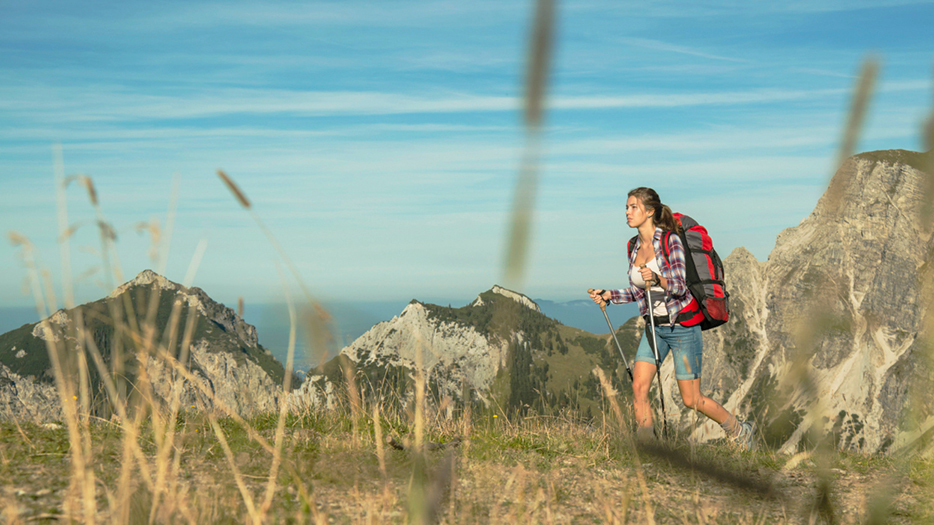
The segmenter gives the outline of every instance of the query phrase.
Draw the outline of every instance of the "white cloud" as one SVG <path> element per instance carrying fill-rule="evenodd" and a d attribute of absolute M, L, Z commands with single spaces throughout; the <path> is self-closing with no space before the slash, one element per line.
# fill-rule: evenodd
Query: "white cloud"
<path fill-rule="evenodd" d="M 228 88 L 174 95 L 142 93 L 112 86 L 96 86 L 81 88 L 53 88 L 38 86 L 0 86 L 0 107 L 10 115 L 49 122 L 76 122 L 89 121 L 114 122 L 147 119 L 193 119 L 232 115 L 382 115 L 502 112 L 518 111 L 521 106 L 520 96 L 447 92 L 399 93 L 371 91 L 324 91 Z M 662 108 L 712 106 L 738 106 L 836 98 L 849 94 L 849 89 L 775 89 L 762 89 L 694 92 L 685 91 L 654 94 L 571 96 L 560 94 L 549 99 L 547 106 L 553 110 L 589 110 L 623 108 Z M 907 80 L 884 83 L 880 89 L 884 92 L 929 90 L 930 82 L 925 80 Z"/>
<path fill-rule="evenodd" d="M 750 62 L 750 60 L 740 58 L 723 56 L 705 52 L 700 50 L 685 46 L 668 43 L 657 40 L 641 38 L 622 38 L 621 42 L 632 46 L 649 49 L 693 56 L 715 60 L 746 63 Z"/>

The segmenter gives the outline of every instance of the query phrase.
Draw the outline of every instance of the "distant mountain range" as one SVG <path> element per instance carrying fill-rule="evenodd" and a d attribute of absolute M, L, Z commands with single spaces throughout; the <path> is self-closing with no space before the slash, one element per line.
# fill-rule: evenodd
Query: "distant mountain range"
<path fill-rule="evenodd" d="M 410 300 L 343 303 L 327 302 L 323 305 L 335 321 L 335 339 L 328 358 L 333 357 L 342 348 L 350 344 L 379 322 L 386 321 L 401 313 Z M 280 362 L 285 363 L 289 336 L 289 324 L 288 307 L 285 303 L 259 304 L 247 303 L 243 319 L 256 327 L 260 344 L 271 351 Z M 562 302 L 543 299 L 533 299 L 545 315 L 565 325 L 581 329 L 596 334 L 609 333 L 605 320 L 597 307 L 589 299 Z M 23 325 L 36 322 L 37 316 L 35 307 L 0 307 L 0 333 L 16 329 Z M 635 304 L 612 306 L 607 312 L 616 328 L 633 316 L 639 314 Z M 296 356 L 295 370 L 305 370 L 319 364 L 313 357 L 299 352 Z M 304 334 L 299 330 L 297 348 L 303 348 L 305 341 Z M 462 305 L 470 302 L 465 300 L 445 301 L 436 303 Z"/>

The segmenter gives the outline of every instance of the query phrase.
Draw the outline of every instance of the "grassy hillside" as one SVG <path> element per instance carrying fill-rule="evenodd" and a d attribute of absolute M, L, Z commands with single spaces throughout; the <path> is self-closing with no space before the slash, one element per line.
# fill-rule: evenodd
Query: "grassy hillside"
<path fill-rule="evenodd" d="M 767 451 L 737 453 L 724 445 L 697 446 L 680 439 L 656 447 L 637 447 L 615 418 L 612 402 L 604 400 L 596 423 L 587 423 L 570 410 L 553 417 L 514 419 L 476 414 L 447 419 L 438 413 L 426 413 L 424 454 L 415 447 L 416 431 L 411 415 L 384 412 L 373 418 L 374 406 L 363 407 L 355 418 L 350 411 L 292 413 L 285 419 L 280 461 L 268 507 L 263 506 L 276 454 L 259 442 L 275 443 L 277 418 L 271 413 L 242 423 L 187 413 L 173 422 L 175 452 L 163 457 L 159 451 L 166 432 L 143 420 L 135 438 L 129 438 L 120 424 L 91 420 L 90 484 L 96 489 L 93 513 L 100 521 L 147 522 L 244 523 L 256 518 L 269 523 L 337 522 L 398 523 L 414 522 L 471 523 L 662 523 L 929 523 L 934 517 L 934 466 L 929 459 L 909 462 L 829 452 L 789 458 Z M 79 489 L 68 476 L 72 455 L 66 428 L 0 423 L 0 472 L 5 523 L 27 523 L 81 516 L 82 509 L 67 505 L 69 496 Z M 127 438 L 137 444 L 140 457 L 121 460 Z M 159 471 L 167 477 L 156 482 Z"/>

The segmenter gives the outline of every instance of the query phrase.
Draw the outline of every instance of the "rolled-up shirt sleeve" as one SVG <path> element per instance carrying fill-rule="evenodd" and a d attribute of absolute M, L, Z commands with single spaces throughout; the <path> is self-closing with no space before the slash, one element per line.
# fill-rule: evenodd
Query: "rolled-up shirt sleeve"
<path fill-rule="evenodd" d="M 633 302 L 635 299 L 634 295 L 631 289 L 617 289 L 613 290 L 609 290 L 611 294 L 610 301 L 615 304 L 619 304 Z"/>

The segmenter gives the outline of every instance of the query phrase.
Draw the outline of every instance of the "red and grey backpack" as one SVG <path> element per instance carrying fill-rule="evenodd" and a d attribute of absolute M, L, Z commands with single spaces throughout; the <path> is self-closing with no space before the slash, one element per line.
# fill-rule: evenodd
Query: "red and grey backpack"
<path fill-rule="evenodd" d="M 677 321 L 685 326 L 700 325 L 702 330 L 714 328 L 727 322 L 729 318 L 729 295 L 725 289 L 723 264 L 713 246 L 712 240 L 705 228 L 690 217 L 679 213 L 672 213 L 680 227 L 677 232 L 685 249 L 686 283 L 694 299 L 678 316 Z M 669 237 L 673 231 L 667 231 L 663 233 L 662 244 L 665 260 L 669 262 Z M 633 237 L 628 244 L 628 252 L 630 256 L 635 247 L 637 237 Z"/>

